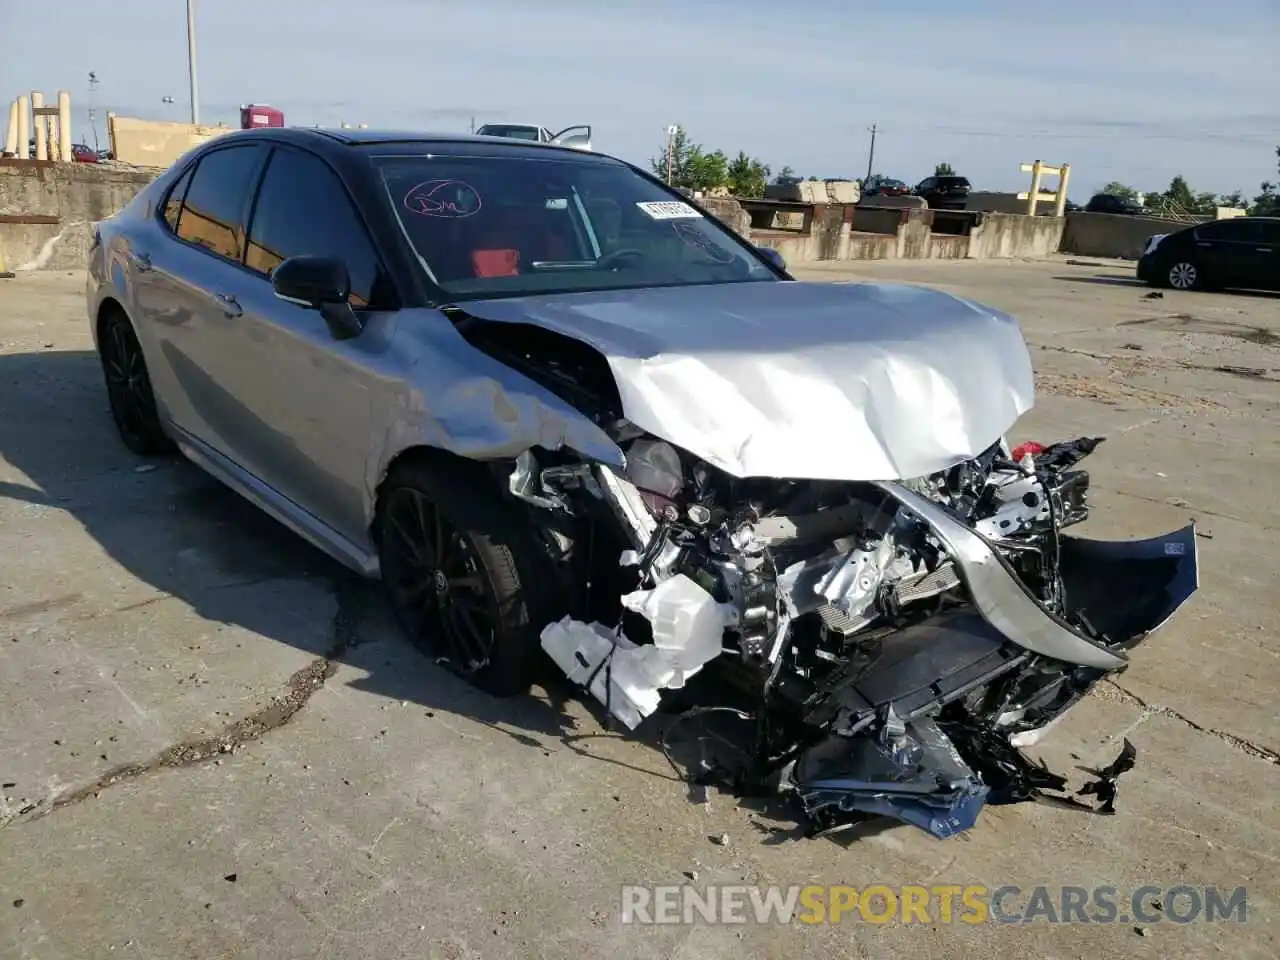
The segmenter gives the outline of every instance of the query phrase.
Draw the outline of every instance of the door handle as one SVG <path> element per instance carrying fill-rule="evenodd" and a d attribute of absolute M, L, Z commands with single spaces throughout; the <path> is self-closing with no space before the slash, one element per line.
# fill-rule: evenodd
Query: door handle
<path fill-rule="evenodd" d="M 131 253 L 130 260 L 135 269 L 139 272 L 149 272 L 152 268 L 152 263 L 150 255 L 146 253 Z"/>
<path fill-rule="evenodd" d="M 234 294 L 214 294 L 213 297 L 223 312 L 225 316 L 232 319 L 240 317 L 243 311 Z"/>
<path fill-rule="evenodd" d="M 1268 253 L 1272 252 L 1272 248 L 1268 247 L 1260 247 L 1256 248 L 1256 252 Z"/>

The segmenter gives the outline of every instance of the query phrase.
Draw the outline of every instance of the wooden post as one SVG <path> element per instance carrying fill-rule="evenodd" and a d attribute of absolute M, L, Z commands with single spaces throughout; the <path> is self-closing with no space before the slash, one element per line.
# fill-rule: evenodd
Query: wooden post
<path fill-rule="evenodd" d="M 33 116 L 36 153 L 35 160 L 49 160 L 48 151 L 47 124 L 43 117 L 37 112 L 45 106 L 43 93 L 39 91 L 31 91 L 30 100 Z"/>
<path fill-rule="evenodd" d="M 61 162 L 70 163 L 73 158 L 71 128 L 71 114 L 70 95 L 69 91 L 63 90 L 58 92 L 58 137 L 59 153 L 58 158 Z"/>
<path fill-rule="evenodd" d="M 1059 218 L 1065 216 L 1065 206 L 1067 202 L 1070 173 L 1070 165 L 1065 163 L 1060 166 L 1059 179 L 1055 209 L 1055 216 Z"/>
<path fill-rule="evenodd" d="M 17 128 L 17 158 L 22 159 L 30 159 L 30 138 L 31 134 L 30 125 L 31 120 L 30 105 L 30 98 L 24 95 L 17 98 L 18 109 Z"/>
<path fill-rule="evenodd" d="M 18 121 L 19 101 L 15 98 L 9 106 L 4 147 L 4 153 L 12 155 L 17 155 Z"/>
<path fill-rule="evenodd" d="M 1043 165 L 1041 160 L 1035 160 L 1032 166 L 1032 180 L 1030 189 L 1028 194 L 1027 209 L 1027 215 L 1034 216 L 1036 212 L 1037 200 L 1040 189 L 1043 173 Z"/>

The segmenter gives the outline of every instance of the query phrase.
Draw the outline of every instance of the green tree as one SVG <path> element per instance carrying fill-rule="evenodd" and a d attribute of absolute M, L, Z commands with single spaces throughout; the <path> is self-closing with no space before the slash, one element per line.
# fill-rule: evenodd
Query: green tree
<path fill-rule="evenodd" d="M 942 162 L 935 165 L 934 176 L 955 176 L 955 169 L 947 162 Z"/>
<path fill-rule="evenodd" d="M 1265 180 L 1260 186 L 1260 192 L 1254 199 L 1251 212 L 1255 214 L 1280 214 L 1280 184 Z M 1277 161 L 1277 169 L 1280 173 L 1280 145 L 1276 149 Z"/>
<path fill-rule="evenodd" d="M 1191 190 L 1184 177 L 1178 175 L 1173 177 L 1168 188 L 1163 195 L 1170 206 L 1193 212 L 1197 205 L 1198 198 Z"/>
<path fill-rule="evenodd" d="M 1174 215 L 1185 213 L 1193 215 L 1212 216 L 1219 204 L 1217 195 L 1211 192 L 1197 192 L 1192 190 L 1183 176 L 1177 175 L 1171 180 L 1168 188 L 1163 193 L 1149 194 L 1147 198 L 1147 206 L 1163 208 L 1165 212 Z"/>
<path fill-rule="evenodd" d="M 782 185 L 789 185 L 800 181 L 801 179 L 795 172 L 791 166 L 787 165 L 782 168 L 774 179 L 774 183 Z"/>
<path fill-rule="evenodd" d="M 771 172 L 768 166 L 740 151 L 727 168 L 727 179 L 729 187 L 734 196 L 748 198 L 759 198 L 764 196 L 766 186 Z"/>
<path fill-rule="evenodd" d="M 1138 191 L 1131 187 L 1117 181 L 1112 181 L 1103 186 L 1099 192 L 1106 195 L 1111 195 L 1124 197 L 1132 199 L 1137 199 Z"/>
<path fill-rule="evenodd" d="M 650 161 L 650 166 L 655 175 L 667 180 L 673 186 L 698 191 L 707 191 L 726 184 L 728 179 L 728 159 L 722 151 L 707 152 L 701 145 L 690 140 L 683 127 L 678 127 L 672 139 L 670 154 L 665 150 Z"/>

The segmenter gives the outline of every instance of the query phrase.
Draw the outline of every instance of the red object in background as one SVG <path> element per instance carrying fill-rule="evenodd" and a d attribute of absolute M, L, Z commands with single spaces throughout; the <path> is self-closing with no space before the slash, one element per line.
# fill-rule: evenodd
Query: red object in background
<path fill-rule="evenodd" d="M 481 278 L 519 276 L 519 251 L 515 249 L 481 249 L 472 252 L 472 262 L 475 276 Z"/>
<path fill-rule="evenodd" d="M 249 104 L 241 107 L 240 115 L 241 129 L 250 129 L 268 127 L 284 127 L 284 116 L 282 112 L 270 106 Z"/>
<path fill-rule="evenodd" d="M 1045 446 L 1033 441 L 1028 441 L 1014 448 L 1011 455 L 1014 462 L 1019 462 L 1028 454 L 1035 456 L 1040 454 L 1045 450 Z"/>

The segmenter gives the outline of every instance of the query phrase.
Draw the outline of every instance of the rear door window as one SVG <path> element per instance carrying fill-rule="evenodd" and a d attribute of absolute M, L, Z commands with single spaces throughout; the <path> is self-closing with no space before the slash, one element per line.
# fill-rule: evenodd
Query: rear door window
<path fill-rule="evenodd" d="M 339 258 L 346 264 L 351 279 L 351 305 L 356 308 L 385 305 L 388 298 L 382 287 L 380 261 L 360 216 L 337 174 L 315 154 L 280 146 L 271 154 L 255 206 L 249 232 L 246 266 L 268 277 L 278 264 L 291 257 L 305 255 Z"/>
<path fill-rule="evenodd" d="M 178 226 L 179 218 L 184 198 L 190 183 L 194 167 L 193 165 L 184 172 L 168 193 L 164 207 L 164 218 L 170 229 L 176 231 Z"/>
<path fill-rule="evenodd" d="M 214 254 L 236 262 L 242 259 L 244 251 L 244 222 L 249 197 L 263 152 L 257 143 L 214 150 L 204 155 L 199 161 L 186 194 L 176 232 L 180 239 L 201 247 Z"/>

